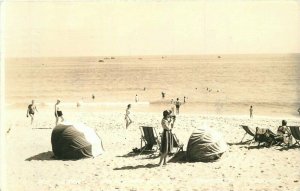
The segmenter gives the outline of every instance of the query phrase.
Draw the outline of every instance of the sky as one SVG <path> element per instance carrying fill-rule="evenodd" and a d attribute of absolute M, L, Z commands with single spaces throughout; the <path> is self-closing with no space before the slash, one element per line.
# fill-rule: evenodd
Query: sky
<path fill-rule="evenodd" d="M 120 0 L 117 1 L 7 1 L 1 4 L 2 26 L 2 44 L 5 57 L 53 57 L 76 56 L 103 56 L 122 55 L 126 56 L 143 55 L 186 55 L 209 54 L 249 54 L 272 53 L 300 53 L 300 1 L 230 1 L 165 1 L 161 0 L 151 1 Z"/>

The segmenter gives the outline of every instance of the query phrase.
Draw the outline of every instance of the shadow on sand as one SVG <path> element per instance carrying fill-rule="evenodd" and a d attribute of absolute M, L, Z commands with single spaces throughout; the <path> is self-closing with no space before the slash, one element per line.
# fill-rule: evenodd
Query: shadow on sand
<path fill-rule="evenodd" d="M 187 161 L 186 155 L 186 151 L 181 151 L 177 153 L 173 156 L 173 157 L 168 160 L 169 163 L 186 163 Z"/>
<path fill-rule="evenodd" d="M 39 160 L 43 161 L 46 160 L 56 160 L 52 151 L 46 151 L 48 152 L 44 152 L 31 157 L 26 159 L 26 161 Z"/>
<path fill-rule="evenodd" d="M 148 164 L 146 165 L 129 166 L 125 166 L 120 168 L 115 168 L 112 170 L 131 170 L 145 168 L 151 168 L 158 167 L 158 164 Z"/>
<path fill-rule="evenodd" d="M 49 127 L 50 128 L 31 128 L 34 129 L 53 129 Z"/>
<path fill-rule="evenodd" d="M 142 154 L 140 150 L 135 150 L 137 151 L 132 151 L 124 155 L 116 156 L 119 157 L 126 157 L 124 158 L 129 157 L 133 157 L 141 155 L 149 155 L 150 153 L 150 156 L 155 155 L 156 151 L 157 150 L 149 151 L 143 151 Z"/>

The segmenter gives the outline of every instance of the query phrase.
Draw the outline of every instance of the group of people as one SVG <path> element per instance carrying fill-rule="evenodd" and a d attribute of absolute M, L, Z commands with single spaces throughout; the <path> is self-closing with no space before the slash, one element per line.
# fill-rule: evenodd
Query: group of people
<path fill-rule="evenodd" d="M 54 107 L 54 113 L 56 120 L 56 124 L 57 126 L 58 122 L 60 118 L 62 123 L 64 120 L 62 111 L 59 104 L 60 104 L 61 101 L 59 100 L 58 99 Z M 38 112 L 37 108 L 35 104 L 35 102 L 36 101 L 32 100 L 31 104 L 28 105 L 27 112 L 26 116 L 29 117 L 30 115 L 31 121 L 31 125 L 33 124 L 34 120 L 35 111 Z"/>

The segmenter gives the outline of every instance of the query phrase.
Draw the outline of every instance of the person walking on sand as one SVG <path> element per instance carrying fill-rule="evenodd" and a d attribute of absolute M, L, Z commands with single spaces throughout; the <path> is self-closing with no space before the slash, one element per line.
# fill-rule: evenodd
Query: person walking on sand
<path fill-rule="evenodd" d="M 37 108 L 34 103 L 34 100 L 32 100 L 32 103 L 28 105 L 27 114 L 26 116 L 29 117 L 30 115 L 31 119 L 31 126 L 33 124 L 35 111 L 38 112 Z"/>
<path fill-rule="evenodd" d="M 161 122 L 161 123 L 163 130 L 162 136 L 161 138 L 160 159 L 158 166 L 166 165 L 167 163 L 167 156 L 170 150 L 170 146 L 169 142 L 171 141 L 171 131 L 174 126 L 174 124 L 176 119 L 177 118 L 173 117 L 171 119 L 170 112 L 166 110 L 164 111 L 163 112 L 163 118 Z"/>
<path fill-rule="evenodd" d="M 95 98 L 95 95 L 93 93 L 92 96 L 93 102 Z"/>
<path fill-rule="evenodd" d="M 178 116 L 179 112 L 179 109 L 181 105 L 181 101 L 180 103 L 179 98 L 177 98 L 177 99 L 174 104 L 175 104 L 176 109 L 176 113 Z"/>
<path fill-rule="evenodd" d="M 300 114 L 300 108 L 299 106 L 298 110 L 299 116 Z"/>
<path fill-rule="evenodd" d="M 57 100 L 56 104 L 55 105 L 55 112 L 56 122 L 56 126 L 58 124 L 59 118 L 61 118 L 61 122 L 63 122 L 64 121 L 63 114 L 60 108 L 59 103 L 60 105 L 60 100 Z"/>
<path fill-rule="evenodd" d="M 128 128 L 131 123 L 133 123 L 133 122 L 130 117 L 129 114 L 130 116 L 130 111 L 129 111 L 131 107 L 131 104 L 128 104 L 127 107 L 125 115 L 126 126 L 126 130 Z"/>
<path fill-rule="evenodd" d="M 139 101 L 138 96 L 136 93 L 135 98 L 135 102 L 138 102 Z"/>
<path fill-rule="evenodd" d="M 253 106 L 251 105 L 249 110 L 250 112 L 250 118 L 253 118 Z"/>

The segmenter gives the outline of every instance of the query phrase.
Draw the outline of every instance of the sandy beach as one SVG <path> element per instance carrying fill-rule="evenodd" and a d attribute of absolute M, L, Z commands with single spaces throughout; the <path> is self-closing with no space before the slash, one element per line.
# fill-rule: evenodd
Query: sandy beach
<path fill-rule="evenodd" d="M 300 189 L 300 180 L 299 147 L 286 150 L 278 146 L 274 146 L 270 148 L 257 148 L 255 143 L 249 146 L 238 144 L 245 133 L 238 125 L 244 124 L 254 127 L 258 126 L 268 128 L 276 132 L 277 127 L 281 122 L 280 118 L 255 117 L 251 120 L 243 116 L 220 116 L 192 114 L 180 114 L 177 118 L 174 131 L 179 139 L 184 145 L 185 152 L 189 137 L 195 128 L 207 123 L 212 128 L 222 133 L 229 146 L 222 158 L 216 162 L 206 163 L 201 162 L 193 163 L 186 162 L 181 156 L 185 153 L 179 153 L 178 157 L 169 156 L 170 162 L 164 167 L 157 167 L 159 160 L 159 152 L 141 154 L 131 153 L 134 147 L 140 148 L 140 125 L 147 125 L 157 127 L 157 131 L 161 132 L 160 121 L 163 115 L 158 112 L 132 112 L 133 123 L 126 131 L 123 112 L 116 111 L 104 112 L 89 112 L 83 109 L 79 111 L 74 110 L 64 113 L 67 121 L 81 122 L 95 129 L 103 141 L 105 153 L 98 157 L 79 160 L 54 160 L 51 145 L 51 133 L 54 126 L 55 119 L 41 113 L 53 108 L 42 108 L 36 115 L 35 125 L 31 126 L 29 118 L 26 118 L 24 110 L 9 108 L 6 113 L 5 146 L 5 168 L 4 175 L 6 183 L 2 190 L 127 190 L 288 190 L 295 191 Z M 300 121 L 296 119 L 286 119 L 289 125 L 300 125 Z"/>

